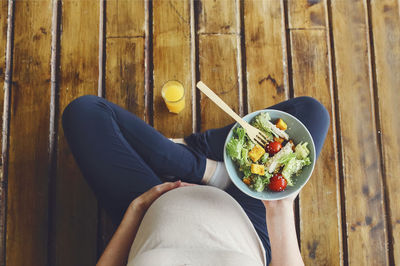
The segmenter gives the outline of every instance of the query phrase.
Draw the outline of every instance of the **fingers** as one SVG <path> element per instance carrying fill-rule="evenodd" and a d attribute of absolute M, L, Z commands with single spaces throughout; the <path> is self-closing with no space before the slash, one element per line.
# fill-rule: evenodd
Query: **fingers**
<path fill-rule="evenodd" d="M 195 186 L 198 184 L 189 183 L 185 182 L 181 182 L 180 188 L 181 187 L 191 186 Z"/>
<path fill-rule="evenodd" d="M 156 193 L 159 196 L 170 190 L 180 187 L 194 186 L 198 184 L 186 183 L 188 182 L 183 182 L 180 180 L 179 180 L 175 182 L 166 182 L 161 184 L 154 187 L 153 188 L 153 189 Z"/>
<path fill-rule="evenodd" d="M 156 186 L 153 189 L 158 193 L 156 194 L 160 195 L 168 191 L 178 187 L 181 185 L 181 181 L 179 180 L 175 182 L 166 182 Z"/>

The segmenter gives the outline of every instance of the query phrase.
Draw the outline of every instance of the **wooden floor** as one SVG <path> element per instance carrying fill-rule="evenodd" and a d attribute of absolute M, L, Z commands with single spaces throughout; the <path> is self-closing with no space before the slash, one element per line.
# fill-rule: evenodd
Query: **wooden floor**
<path fill-rule="evenodd" d="M 169 137 L 178 137 L 228 124 L 232 121 L 194 88 L 196 81 L 201 80 L 208 84 L 236 111 L 242 115 L 290 98 L 305 95 L 313 96 L 325 105 L 331 116 L 331 126 L 322 152 L 311 180 L 302 191 L 296 208 L 301 251 L 307 265 L 400 265 L 400 166 L 400 125 L 397 112 L 400 108 L 400 0 L 201 0 L 159 0 L 151 2 L 143 0 L 29 0 L 12 1 L 0 0 L 0 81 L 5 86 L 0 101 L 4 108 L 2 128 L 2 169 L 0 193 L 0 265 L 17 266 L 30 265 L 93 265 L 106 244 L 112 231 L 109 221 L 81 176 L 65 140 L 60 122 L 62 111 L 71 100 L 83 94 L 97 94 L 117 103 L 133 112 Z M 186 109 L 179 115 L 168 114 L 159 93 L 162 84 L 171 79 L 182 81 L 186 89 Z"/>

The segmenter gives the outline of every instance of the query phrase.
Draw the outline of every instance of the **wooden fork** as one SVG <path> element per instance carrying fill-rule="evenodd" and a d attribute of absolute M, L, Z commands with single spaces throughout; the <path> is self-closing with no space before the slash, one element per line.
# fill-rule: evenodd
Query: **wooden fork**
<path fill-rule="evenodd" d="M 256 144 L 258 144 L 263 147 L 265 147 L 268 142 L 268 139 L 265 133 L 264 133 L 258 129 L 252 126 L 244 120 L 231 109 L 226 103 L 209 88 L 201 81 L 197 82 L 197 87 L 208 97 L 217 105 L 224 111 L 240 124 L 245 130 L 250 139 Z"/>

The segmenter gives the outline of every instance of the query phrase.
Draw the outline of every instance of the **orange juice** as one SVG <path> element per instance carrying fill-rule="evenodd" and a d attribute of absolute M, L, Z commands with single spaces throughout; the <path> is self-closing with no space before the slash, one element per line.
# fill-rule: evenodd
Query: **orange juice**
<path fill-rule="evenodd" d="M 180 82 L 176 81 L 167 81 L 169 82 L 165 83 L 161 90 L 162 96 L 164 100 L 169 111 L 173 113 L 178 113 L 184 109 L 185 105 L 185 91 L 183 86 Z"/>

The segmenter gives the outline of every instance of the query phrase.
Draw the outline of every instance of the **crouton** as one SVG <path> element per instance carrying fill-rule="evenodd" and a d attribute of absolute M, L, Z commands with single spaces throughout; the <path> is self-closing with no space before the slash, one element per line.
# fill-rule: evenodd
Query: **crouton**
<path fill-rule="evenodd" d="M 256 144 L 248 154 L 248 157 L 254 162 L 255 162 L 265 154 L 265 152 L 264 148 L 257 144 Z"/>
<path fill-rule="evenodd" d="M 286 130 L 287 129 L 287 125 L 280 117 L 276 123 L 276 127 L 282 130 Z"/>
<path fill-rule="evenodd" d="M 243 178 L 242 180 L 246 185 L 250 185 L 251 183 L 250 179 L 248 178 Z"/>
<path fill-rule="evenodd" d="M 251 173 L 260 175 L 264 175 L 265 173 L 264 165 L 252 164 L 251 167 Z"/>

